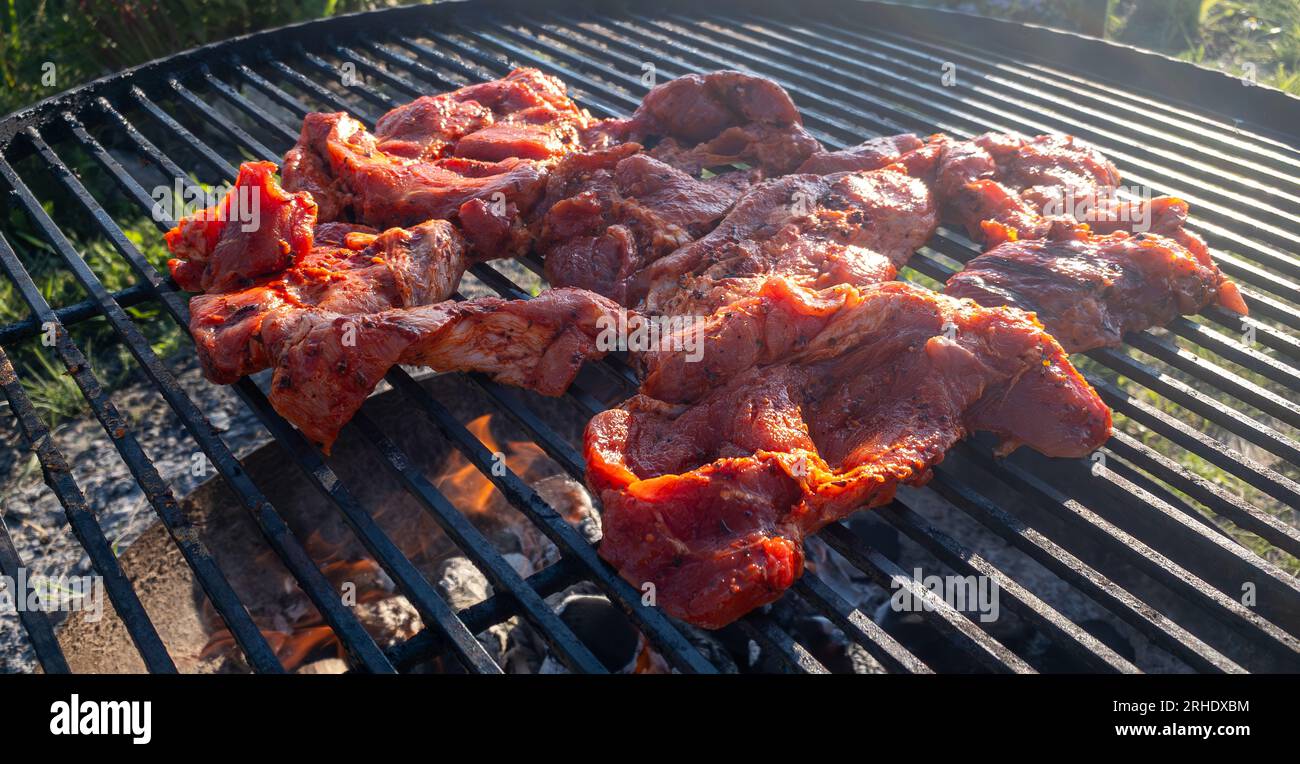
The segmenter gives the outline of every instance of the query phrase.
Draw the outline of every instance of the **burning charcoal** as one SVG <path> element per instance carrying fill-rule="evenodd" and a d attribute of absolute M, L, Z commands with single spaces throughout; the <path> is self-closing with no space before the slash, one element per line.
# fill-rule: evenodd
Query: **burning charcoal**
<path fill-rule="evenodd" d="M 439 565 L 436 584 L 439 593 L 453 610 L 459 611 L 485 600 L 489 596 L 491 588 L 485 576 L 467 558 L 456 556 L 448 559 Z"/>
<path fill-rule="evenodd" d="M 534 490 L 553 508 L 577 527 L 587 541 L 593 544 L 598 542 L 602 536 L 600 516 L 595 510 L 590 494 L 582 484 L 565 475 L 559 474 L 542 478 L 533 485 Z"/>
<path fill-rule="evenodd" d="M 294 673 L 299 674 L 342 674 L 347 672 L 348 666 L 346 662 L 341 659 L 335 658 L 329 658 L 306 664 L 297 669 Z"/>
<path fill-rule="evenodd" d="M 635 666 L 638 655 L 639 633 L 628 621 L 624 614 L 603 596 L 581 595 L 572 595 L 562 602 L 558 611 L 560 617 L 610 672 L 629 673 Z M 544 661 L 539 673 L 568 673 L 557 659 L 548 655 Z"/>

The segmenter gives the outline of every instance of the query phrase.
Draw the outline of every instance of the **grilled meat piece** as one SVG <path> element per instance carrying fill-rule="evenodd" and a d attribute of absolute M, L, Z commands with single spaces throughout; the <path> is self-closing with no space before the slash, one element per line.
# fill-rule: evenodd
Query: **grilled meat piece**
<path fill-rule="evenodd" d="M 949 279 L 944 293 L 957 297 L 970 298 L 985 306 L 1013 305 L 1034 313 L 1069 353 L 1120 344 L 1125 334 L 1168 323 L 1180 314 L 1193 314 L 1214 303 L 1244 315 L 1248 311 L 1234 284 L 1225 278 L 1208 258 L 1201 259 L 1174 240 L 1160 235 L 1116 233 L 1100 236 L 1076 228 L 1066 237 L 1005 242 L 977 257 Z"/>
<path fill-rule="evenodd" d="M 869 139 L 860 144 L 838 151 L 816 153 L 801 165 L 796 172 L 822 175 L 843 172 L 874 170 L 891 165 L 900 165 L 906 168 L 906 173 L 932 184 L 940 161 L 950 142 L 949 138 L 941 134 L 932 135 L 924 141 L 911 133 Z"/>
<path fill-rule="evenodd" d="M 244 290 L 198 295 L 191 300 L 190 328 L 206 377 L 217 384 L 231 384 L 239 378 L 274 365 L 275 359 L 263 334 L 267 318 L 316 310 L 335 315 L 369 314 L 396 308 L 419 306 L 446 300 L 454 293 L 467 262 L 465 241 L 448 221 L 434 220 L 409 229 L 390 229 L 380 234 L 367 227 L 336 223 L 322 224 L 315 229 L 315 244 L 296 266 Z"/>
<path fill-rule="evenodd" d="M 584 434 L 588 481 L 603 502 L 604 539 L 598 552 L 635 585 L 653 582 L 658 605 L 671 615 L 708 628 L 721 627 L 754 608 L 777 599 L 803 571 L 803 538 L 855 511 L 889 502 L 899 484 L 922 485 L 950 446 L 987 421 L 990 410 L 1003 416 L 998 434 L 1057 456 L 1081 456 L 1097 448 L 1110 433 L 1109 410 L 1070 364 L 1063 350 L 1032 317 L 1014 308 L 985 308 L 896 281 L 859 290 L 845 285 L 819 295 L 790 284 L 763 290 L 764 306 L 751 306 L 740 320 L 767 322 L 755 333 L 774 339 L 770 357 L 717 383 L 693 404 L 670 404 L 643 394 L 593 418 Z M 1038 395 L 1006 405 L 1009 390 L 1031 380 Z M 802 329 L 787 331 L 779 324 L 812 316 Z M 731 344 L 708 349 L 727 354 Z"/>
<path fill-rule="evenodd" d="M 538 202 L 544 188 L 546 173 L 544 165 L 535 160 L 510 157 L 497 161 L 454 156 L 427 161 L 409 159 L 381 151 L 377 138 L 345 113 L 307 115 L 298 145 L 285 156 L 283 175 L 286 188 L 309 191 L 320 206 L 322 220 L 352 221 L 379 228 L 409 225 L 435 218 L 458 220 L 463 209 L 473 208 L 466 217 L 487 212 L 503 220 L 506 231 L 516 227 L 515 218 Z M 495 231 L 473 249 L 480 258 L 518 256 L 522 251 L 501 251 L 491 248 L 502 241 Z"/>
<path fill-rule="evenodd" d="M 601 128 L 622 139 L 652 145 L 651 154 L 660 160 L 694 175 L 706 168 L 744 163 L 774 175 L 789 173 L 821 148 L 819 142 L 803 128 L 800 114 L 786 91 L 770 80 L 736 71 L 718 71 L 703 75 L 688 74 L 652 88 L 630 120 Z"/>
<path fill-rule="evenodd" d="M 310 114 L 305 118 L 298 143 L 284 156 L 285 188 L 310 192 L 319 204 L 321 220 L 358 222 L 380 228 L 412 225 L 435 217 L 461 222 L 472 249 L 480 258 L 516 256 L 526 251 L 531 239 L 522 220 L 541 197 L 549 165 L 564 155 L 587 147 L 586 134 L 599 144 L 605 137 L 592 129 L 601 124 L 569 99 L 561 82 L 534 69 L 517 69 L 502 79 L 421 98 L 388 112 L 378 120 L 374 133 L 344 113 Z"/>
<path fill-rule="evenodd" d="M 544 160 L 560 156 L 583 144 L 582 133 L 598 122 L 570 99 L 562 82 L 535 69 L 521 68 L 498 80 L 470 85 L 452 92 L 422 97 L 390 111 L 377 121 L 375 131 L 379 150 L 390 155 L 429 162 L 451 156 L 493 162 L 509 158 Z"/>
<path fill-rule="evenodd" d="M 549 176 L 547 196 L 539 207 L 537 250 L 544 256 L 547 281 L 553 286 L 573 286 L 585 288 L 628 305 L 627 282 L 637 271 L 709 231 L 750 185 L 752 173 L 732 172 L 701 181 L 641 152 L 640 144 L 626 143 L 609 149 L 573 154 L 560 161 Z"/>
<path fill-rule="evenodd" d="M 987 232 L 983 226 L 984 221 L 991 220 L 1017 232 L 1008 235 L 1020 238 L 1039 238 L 1046 235 L 1052 224 L 1052 218 L 1065 216 L 1065 210 L 1049 216 L 1047 201 L 1068 196 L 1084 199 L 1107 198 L 1120 182 L 1120 174 L 1113 164 L 1098 151 L 1066 135 L 1044 135 L 1029 139 L 1016 134 L 987 133 L 967 141 L 950 143 L 939 163 L 934 189 L 941 201 L 945 221 L 963 225 L 972 237 L 983 240 Z"/>
<path fill-rule="evenodd" d="M 747 193 L 715 229 L 706 236 L 651 264 L 631 280 L 630 297 L 644 296 L 644 307 L 648 313 L 707 316 L 734 301 L 753 295 L 770 276 L 781 275 L 811 289 L 840 284 L 862 286 L 894 278 L 895 272 L 934 232 L 938 214 L 926 184 L 892 166 L 870 172 L 788 176 L 764 182 Z"/>
<path fill-rule="evenodd" d="M 618 305 L 597 295 L 578 289 L 551 289 L 532 299 L 511 301 L 495 298 L 443 303 L 348 316 L 319 309 L 272 314 L 263 325 L 262 336 L 275 369 L 269 398 L 277 410 L 327 452 L 338 434 L 387 372 L 397 364 L 425 366 L 441 371 L 474 371 L 488 374 L 497 381 L 551 395 L 563 394 L 585 361 L 606 354 L 598 345 L 599 334 L 617 319 Z"/>
<path fill-rule="evenodd" d="M 235 290 L 251 284 L 256 278 L 282 271 L 308 252 L 312 245 L 312 229 L 317 219 L 317 207 L 309 193 L 287 193 L 275 180 L 276 166 L 269 162 L 254 162 L 241 165 L 234 187 L 219 203 L 181 220 L 164 237 L 173 257 L 167 264 L 173 278 L 182 289 L 193 292 Z"/>

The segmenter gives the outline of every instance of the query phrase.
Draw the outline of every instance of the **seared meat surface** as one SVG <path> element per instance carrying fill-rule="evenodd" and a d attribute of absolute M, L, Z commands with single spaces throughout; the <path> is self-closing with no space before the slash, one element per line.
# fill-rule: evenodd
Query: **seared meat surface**
<path fill-rule="evenodd" d="M 747 194 L 710 234 L 656 261 L 630 280 L 632 297 L 642 297 L 647 313 L 706 316 L 735 301 L 753 295 L 770 276 L 783 276 L 812 289 L 840 284 L 865 285 L 894 278 L 895 272 L 934 232 L 938 214 L 926 184 L 893 166 L 875 171 L 826 175 L 790 175 L 762 183 Z"/>
<path fill-rule="evenodd" d="M 1019 240 L 998 245 L 973 260 L 949 279 L 944 293 L 973 300 L 985 306 L 1013 305 L 1034 313 L 1069 353 L 1120 344 L 1125 334 L 1168 323 L 1180 314 L 1194 314 L 1214 303 L 1244 315 L 1247 309 L 1233 283 L 1227 280 L 1207 257 L 1203 261 L 1174 240 L 1160 235 L 1116 233 L 1100 237 L 1081 228 L 1052 239 Z"/>
<path fill-rule="evenodd" d="M 584 437 L 589 482 L 604 504 L 604 538 L 599 551 L 633 585 L 654 584 L 658 605 L 674 616 L 708 628 L 720 627 L 758 606 L 776 600 L 803 571 L 803 538 L 855 511 L 889 502 L 899 484 L 923 484 L 949 447 L 999 413 L 998 434 L 1058 457 L 1089 454 L 1109 436 L 1109 410 L 1070 364 L 1062 348 L 1029 316 L 1014 308 L 985 308 L 896 281 L 860 289 L 844 286 L 817 295 L 792 284 L 764 288 L 758 303 L 735 315 L 773 345 L 766 356 L 738 364 L 692 403 L 672 404 L 643 394 L 592 419 Z M 1039 393 L 1006 405 L 1009 389 L 1023 384 Z M 784 326 L 792 319 L 804 324 L 793 331 Z M 731 345 L 711 349 L 726 354 Z"/>

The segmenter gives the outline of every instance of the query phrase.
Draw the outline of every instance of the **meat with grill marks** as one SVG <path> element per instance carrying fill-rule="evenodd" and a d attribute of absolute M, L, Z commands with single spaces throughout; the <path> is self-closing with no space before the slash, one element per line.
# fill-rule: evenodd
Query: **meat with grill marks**
<path fill-rule="evenodd" d="M 1032 317 L 1015 308 L 986 308 L 896 281 L 859 289 L 843 286 L 817 294 L 792 284 L 765 287 L 754 304 L 732 315 L 750 327 L 710 353 L 726 354 L 758 336 L 770 344 L 764 353 L 735 364 L 691 403 L 669 403 L 644 393 L 591 419 L 584 438 L 588 481 L 604 504 L 602 555 L 633 585 L 654 584 L 658 605 L 670 614 L 702 627 L 717 628 L 780 596 L 803 572 L 803 538 L 855 511 L 889 502 L 900 484 L 922 485 L 950 447 L 973 430 L 992 429 L 1008 442 L 1026 444 L 1052 456 L 1079 456 L 1091 452 L 1109 437 L 1109 410 L 1070 364 L 1063 350 Z M 1011 388 L 1027 391 L 1011 400 Z M 648 390 L 663 388 L 650 379 Z"/>
<path fill-rule="evenodd" d="M 1166 324 L 1181 314 L 1194 314 L 1215 303 L 1244 316 L 1248 310 L 1235 285 L 1224 277 L 1207 255 L 1199 256 L 1170 238 L 1154 234 L 1094 234 L 1077 227 L 1054 238 L 1005 242 L 975 258 L 948 280 L 945 293 L 974 300 L 985 306 L 1013 305 L 1034 313 L 1069 353 L 1120 344 L 1126 334 Z"/>
<path fill-rule="evenodd" d="M 899 164 L 874 171 L 825 175 L 791 175 L 767 181 L 752 189 L 710 234 L 658 260 L 629 280 L 629 296 L 642 299 L 644 310 L 653 314 L 706 316 L 736 300 L 752 296 L 769 277 L 780 275 L 808 288 L 822 288 L 839 284 L 862 286 L 894 278 L 895 272 L 935 231 L 938 213 L 926 183 L 905 173 Z"/>

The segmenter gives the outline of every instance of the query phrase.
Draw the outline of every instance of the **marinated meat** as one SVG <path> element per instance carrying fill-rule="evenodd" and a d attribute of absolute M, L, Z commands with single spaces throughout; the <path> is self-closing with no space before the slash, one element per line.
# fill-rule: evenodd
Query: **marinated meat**
<path fill-rule="evenodd" d="M 893 165 L 876 171 L 827 175 L 792 175 L 764 182 L 750 191 L 710 234 L 651 264 L 629 281 L 629 296 L 643 297 L 646 313 L 707 316 L 735 301 L 753 295 L 770 276 L 784 276 L 805 287 L 822 288 L 838 284 L 862 286 L 894 278 L 895 272 L 935 231 L 938 211 L 924 182 L 908 175 Z"/>
<path fill-rule="evenodd" d="M 773 176 L 790 172 L 821 148 L 819 142 L 804 129 L 799 111 L 786 91 L 770 80 L 736 71 L 718 71 L 703 75 L 688 74 L 655 87 L 647 94 L 633 116 L 616 131 L 621 138 L 653 146 L 650 153 L 660 160 L 696 176 L 704 169 L 744 163 Z"/>
<path fill-rule="evenodd" d="M 562 395 L 586 360 L 604 356 L 597 338 L 616 317 L 618 305 L 582 289 L 552 289 L 530 300 L 477 299 L 461 302 L 450 301 L 373 313 L 345 315 L 325 310 L 300 310 L 272 314 L 262 325 L 262 338 L 275 369 L 269 398 L 278 412 L 297 425 L 307 437 L 328 451 L 340 431 L 392 367 L 399 364 L 431 367 L 439 371 L 473 371 L 487 374 L 497 381 L 551 395 Z"/>
<path fill-rule="evenodd" d="M 275 364 L 263 334 L 264 324 L 270 316 L 311 311 L 342 315 L 371 313 L 444 301 L 452 295 L 467 264 L 465 241 L 448 221 L 435 220 L 409 229 L 391 229 L 380 234 L 367 227 L 336 223 L 322 224 L 316 228 L 314 246 L 297 265 L 244 290 L 198 295 L 191 300 L 190 328 L 205 375 L 214 382 L 225 385 Z"/>
<path fill-rule="evenodd" d="M 1174 240 L 1155 234 L 1131 234 L 1120 232 L 1102 236 L 1078 228 L 1051 239 L 1021 240 L 1000 244 L 977 257 L 950 278 L 944 291 L 951 296 L 969 298 L 985 306 L 1013 305 L 1034 313 L 1069 353 L 1120 344 L 1125 334 L 1168 323 L 1180 314 L 1194 314 L 1214 303 L 1244 315 L 1248 310 L 1234 284 L 1225 278 L 1206 256 L 1203 260 Z"/>
<path fill-rule="evenodd" d="M 610 149 L 574 154 L 560 161 L 549 176 L 547 196 L 539 208 L 544 211 L 537 225 L 537 250 L 544 256 L 547 281 L 553 286 L 573 286 L 585 288 L 628 305 L 627 282 L 637 271 L 709 231 L 726 213 L 751 182 L 751 173 L 731 172 L 702 181 L 642 153 L 639 144 L 626 143 Z"/>
<path fill-rule="evenodd" d="M 653 583 L 659 607 L 699 627 L 717 628 L 780 596 L 803 571 L 803 538 L 857 510 L 889 502 L 899 484 L 922 485 L 949 448 L 996 411 L 1007 416 L 997 424 L 1000 435 L 1055 456 L 1082 456 L 1106 440 L 1110 427 L 1109 410 L 1073 368 L 1064 352 L 1033 318 L 1014 308 L 985 308 L 894 281 L 860 290 L 847 286 L 818 295 L 791 284 L 763 290 L 764 307 L 752 306 L 741 320 L 771 322 L 756 333 L 775 340 L 768 356 L 716 383 L 693 403 L 671 404 L 643 394 L 592 419 L 584 437 L 589 482 L 605 508 L 600 554 L 636 586 Z M 1005 406 L 1009 390 L 1030 380 L 1038 395 L 1018 400 L 1014 411 Z M 788 317 L 814 316 L 803 330 L 787 331 L 778 325 Z M 726 344 L 709 350 L 724 355 L 734 347 Z"/>
<path fill-rule="evenodd" d="M 172 277 L 182 289 L 193 292 L 221 291 L 246 287 L 256 278 L 284 270 L 309 251 L 312 245 L 312 229 L 316 222 L 317 208 L 311 195 L 304 193 L 287 193 L 275 180 L 276 166 L 268 161 L 242 164 L 233 189 L 215 205 L 183 219 L 164 236 L 173 257 L 167 264 Z"/>

